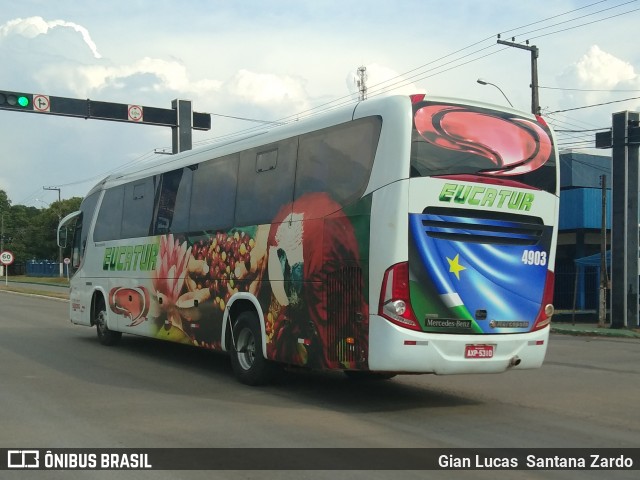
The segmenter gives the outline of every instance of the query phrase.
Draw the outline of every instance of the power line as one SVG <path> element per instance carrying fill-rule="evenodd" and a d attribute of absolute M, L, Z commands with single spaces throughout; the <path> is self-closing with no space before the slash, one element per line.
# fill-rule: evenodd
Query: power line
<path fill-rule="evenodd" d="M 637 0 L 632 0 L 607 8 L 594 12 L 560 22 L 523 33 L 517 35 L 526 37 L 532 33 L 533 33 L 551 28 L 568 23 L 569 23 L 601 13 L 608 11 L 633 3 L 637 2 Z M 610 18 L 620 15 L 615 15 L 615 16 L 597 20 L 596 21 L 604 20 Z M 583 25 L 577 25 L 579 26 L 566 28 L 567 30 L 578 27 Z M 533 37 L 529 39 L 538 38 L 538 37 Z"/>
<path fill-rule="evenodd" d="M 549 112 L 547 114 L 552 114 L 583 109 L 612 104 L 616 103 L 620 103 L 628 101 L 640 99 L 640 97 L 630 97 L 630 98 L 600 103 L 566 109 Z"/>
<path fill-rule="evenodd" d="M 530 38 L 530 40 L 536 39 L 555 34 L 564 32 L 585 26 L 589 25 L 621 16 L 636 12 L 640 10 L 640 7 L 635 9 L 631 10 L 607 17 L 571 27 L 540 35 Z"/>
<path fill-rule="evenodd" d="M 537 88 L 544 89 L 556 90 L 567 91 L 571 91 L 594 92 L 603 92 L 614 93 L 621 92 L 625 93 L 632 92 L 640 92 L 640 89 L 588 89 L 570 88 L 556 87 L 540 86 Z"/>
<path fill-rule="evenodd" d="M 554 129 L 555 132 L 568 133 L 580 133 L 584 132 L 603 131 L 612 128 L 610 127 L 602 127 L 604 128 L 592 129 L 572 130 L 570 130 Z"/>
<path fill-rule="evenodd" d="M 275 121 L 273 121 L 263 120 L 250 118 L 234 116 L 222 114 L 212 113 L 210 113 L 210 115 L 215 116 L 226 118 L 246 121 L 264 124 L 274 124 L 278 125 L 282 123 Z"/>
<path fill-rule="evenodd" d="M 433 64 L 481 44 L 489 40 L 493 40 L 496 35 L 491 35 L 462 48 L 443 56 L 407 71 L 378 84 L 374 85 L 368 88 L 374 88 L 379 87 L 398 78 L 404 77 L 408 74 Z M 591 4 L 578 8 L 556 15 L 534 22 L 501 32 L 501 34 L 505 34 L 517 31 L 524 28 L 541 23 L 582 10 L 607 1 L 609 0 L 601 0 Z M 492 43 L 492 48 L 496 43 Z"/>
<path fill-rule="evenodd" d="M 401 88 L 411 83 L 435 76 L 481 59 L 498 52 L 494 52 L 474 58 L 465 62 L 456 64 L 449 68 L 437 71 L 447 65 L 457 62 L 488 49 L 495 48 L 495 44 L 482 48 L 440 65 L 408 77 L 407 74 L 420 70 L 466 50 L 494 38 L 494 36 L 490 36 L 441 57 L 377 84 L 367 87 L 371 96 L 378 96 L 390 90 Z M 277 122 L 288 123 L 303 118 L 313 116 L 325 111 L 355 102 L 350 93 L 349 94 L 301 112 L 278 119 Z M 510 30 L 505 32 L 512 32 L 532 25 L 541 23 L 597 5 L 605 1 L 601 0 L 585 6 Z M 571 27 L 576 28 L 606 20 L 614 16 Z M 607 9 L 600 10 L 588 15 L 592 15 L 631 3 L 627 2 Z M 200 143 L 210 143 L 222 138 L 227 138 L 236 134 L 225 136 L 199 142 Z M 243 130 L 237 133 L 256 131 L 256 127 Z M 559 33 L 565 30 L 561 30 L 544 35 Z M 549 28 L 560 24 L 555 24 L 548 27 Z M 391 84 L 395 79 L 401 79 Z"/>
<path fill-rule="evenodd" d="M 588 8 L 598 4 L 607 2 L 609 0 L 601 0 L 591 4 L 571 10 L 567 12 L 549 17 L 545 19 L 530 23 L 514 29 L 502 32 L 500 34 L 506 34 L 524 28 L 538 24 L 557 18 Z"/>
<path fill-rule="evenodd" d="M 375 85 L 368 87 L 370 96 L 379 96 L 390 90 L 401 88 L 415 82 L 436 76 L 503 51 L 507 48 L 499 48 L 495 51 L 474 57 L 473 56 L 498 46 L 494 43 L 453 59 L 445 63 L 407 77 L 406 75 L 421 70 L 495 38 L 496 36 L 492 35 L 453 52 L 421 65 Z M 301 112 L 284 117 L 274 121 L 267 121 L 221 114 L 211 114 L 221 117 L 256 122 L 264 125 L 242 130 L 238 132 L 206 140 L 202 140 L 194 143 L 201 145 L 217 142 L 222 139 L 245 135 L 262 128 L 266 125 L 282 125 L 319 114 L 332 109 L 355 102 L 351 94 L 318 105 Z M 603 0 L 534 22 L 502 32 L 504 34 L 513 32 L 583 10 L 605 2 L 607 0 Z M 527 32 L 519 35 L 521 36 L 578 20 L 633 3 L 638 0 L 623 3 L 585 15 Z M 137 162 L 141 162 L 149 153 L 134 160 L 102 174 L 94 176 L 88 179 L 68 183 L 61 186 L 70 186 L 88 182 L 124 169 Z M 636 9 L 629 11 L 548 33 L 532 38 L 538 38 L 563 32 L 569 30 L 603 21 L 640 10 Z M 550 112 L 549 115 L 558 113 L 614 103 L 616 101 Z M 626 99 L 617 102 L 633 100 L 640 97 Z M 560 89 L 553 87 L 539 87 L 541 88 Z M 466 61 L 461 62 L 468 57 L 473 57 Z M 443 68 L 450 64 L 450 68 Z"/>

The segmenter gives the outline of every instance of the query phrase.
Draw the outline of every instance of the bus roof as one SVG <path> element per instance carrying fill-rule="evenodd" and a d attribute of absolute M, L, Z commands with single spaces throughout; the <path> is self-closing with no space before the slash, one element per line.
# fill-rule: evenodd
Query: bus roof
<path fill-rule="evenodd" d="M 410 97 L 406 95 L 393 95 L 366 100 L 337 108 L 326 112 L 282 125 L 277 124 L 261 126 L 261 130 L 254 129 L 244 134 L 232 135 L 225 139 L 215 143 L 169 156 L 157 157 L 152 157 L 152 161 L 136 164 L 123 171 L 106 177 L 92 188 L 86 196 L 103 189 L 177 169 L 200 163 L 207 160 L 228 155 L 259 146 L 277 142 L 281 140 L 338 124 L 347 122 L 353 119 L 360 105 L 370 114 L 375 112 L 384 118 L 385 112 L 397 107 L 399 103 L 407 103 L 411 101 Z M 503 111 L 513 111 L 523 116 L 533 115 L 506 107 L 469 100 L 454 98 L 425 96 L 426 101 L 440 101 L 448 103 L 483 107 Z"/>

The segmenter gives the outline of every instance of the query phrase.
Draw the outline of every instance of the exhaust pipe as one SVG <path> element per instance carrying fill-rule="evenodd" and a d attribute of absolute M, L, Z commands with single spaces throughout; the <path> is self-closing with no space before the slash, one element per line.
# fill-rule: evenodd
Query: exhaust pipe
<path fill-rule="evenodd" d="M 509 368 L 515 367 L 521 364 L 521 359 L 517 356 L 515 356 L 511 358 L 509 364 Z"/>

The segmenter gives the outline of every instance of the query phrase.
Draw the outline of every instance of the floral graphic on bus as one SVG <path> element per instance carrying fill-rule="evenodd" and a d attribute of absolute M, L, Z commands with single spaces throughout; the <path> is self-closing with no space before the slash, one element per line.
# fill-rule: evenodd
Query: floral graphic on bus
<path fill-rule="evenodd" d="M 154 319 L 158 338 L 187 342 L 207 348 L 221 348 L 223 316 L 233 296 L 238 293 L 249 293 L 257 299 L 262 308 L 267 338 L 267 356 L 286 363 L 322 368 L 340 365 L 344 368 L 355 368 L 365 357 L 368 309 L 364 297 L 362 276 L 355 279 L 342 273 L 345 265 L 359 269 L 360 253 L 355 229 L 340 205 L 324 193 L 307 194 L 282 208 L 271 224 L 233 228 L 227 231 L 206 232 L 196 237 L 168 234 L 160 237 L 156 268 L 151 275 L 151 300 L 144 297 L 145 289 L 118 287 L 112 290 L 112 311 L 131 319 L 131 326 L 140 325 L 148 316 Z M 361 318 L 358 328 L 346 322 L 338 329 L 329 329 L 329 317 L 338 315 L 351 320 Z M 334 294 L 327 293 L 327 281 L 333 278 Z M 347 290 L 354 293 L 345 300 L 340 296 Z M 328 301 L 332 301 L 332 312 L 328 311 Z"/>
<path fill-rule="evenodd" d="M 193 306 L 193 295 L 184 296 L 183 288 L 187 274 L 187 268 L 191 255 L 191 247 L 187 247 L 186 242 L 181 242 L 173 237 L 173 233 L 168 235 L 160 237 L 160 245 L 156 267 L 152 274 L 152 281 L 157 304 L 165 316 L 165 328 L 169 329 L 172 325 L 184 331 L 183 320 L 190 320 L 192 316 L 188 314 L 188 308 Z"/>
<path fill-rule="evenodd" d="M 500 176 L 518 175 L 536 170 L 548 161 L 553 150 L 553 144 L 547 132 L 537 123 L 522 117 L 508 117 L 503 114 L 462 106 L 436 104 L 422 107 L 415 113 L 414 120 L 416 129 L 424 140 L 440 148 L 476 155 L 488 159 L 488 166 L 482 173 Z"/>

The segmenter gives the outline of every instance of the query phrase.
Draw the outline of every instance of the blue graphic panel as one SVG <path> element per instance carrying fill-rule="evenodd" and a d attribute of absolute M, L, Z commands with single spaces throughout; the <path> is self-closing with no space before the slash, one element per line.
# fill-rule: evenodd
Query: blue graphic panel
<path fill-rule="evenodd" d="M 431 280 L 435 289 L 450 309 L 455 319 L 454 307 L 462 305 L 471 313 L 481 310 L 488 312 L 486 319 L 478 319 L 477 323 L 485 333 L 504 333 L 530 331 L 540 308 L 547 272 L 548 252 L 542 242 L 532 245 L 520 245 L 507 239 L 521 240 L 522 233 L 505 233 L 494 242 L 486 243 L 438 238 L 428 234 L 442 231 L 431 226 L 446 217 L 436 215 L 410 214 L 410 229 L 420 257 L 419 261 Z M 450 229 L 446 233 L 455 233 L 456 239 L 466 236 L 471 240 L 482 230 L 482 225 L 495 226 L 514 222 L 509 222 L 481 219 L 475 219 L 473 227 L 466 231 L 463 227 Z M 445 222 L 462 224 L 469 221 L 469 217 L 459 218 L 447 214 Z M 516 326 L 499 322 L 527 322 Z M 412 269 L 417 259 L 412 259 Z"/>

